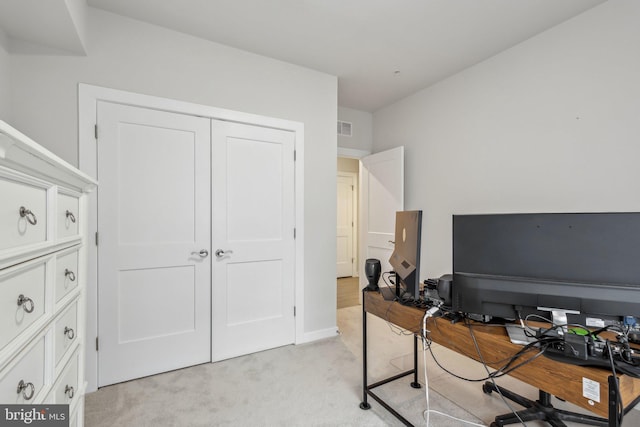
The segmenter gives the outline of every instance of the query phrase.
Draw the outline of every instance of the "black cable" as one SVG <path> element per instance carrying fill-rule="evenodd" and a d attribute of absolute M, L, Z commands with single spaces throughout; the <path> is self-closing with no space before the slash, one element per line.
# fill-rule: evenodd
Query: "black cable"
<path fill-rule="evenodd" d="M 401 328 L 396 325 L 390 321 L 390 311 L 393 306 L 393 303 L 397 301 L 397 297 L 396 299 L 389 301 L 387 308 L 385 312 L 384 319 L 392 332 L 397 335 L 401 335 L 406 336 L 414 335 L 415 333 L 410 330 Z M 383 280 L 389 289 L 391 289 L 391 286 L 387 280 L 387 278 L 394 272 L 383 272 L 382 275 Z M 421 325 L 417 325 L 417 329 L 420 329 Z"/>
<path fill-rule="evenodd" d="M 614 381 L 616 393 L 616 402 L 618 425 L 622 425 L 622 421 L 624 416 L 624 409 L 620 394 L 619 384 L 612 352 L 610 347 L 609 340 L 606 340 L 605 344 L 607 349 L 608 354 Z"/>
<path fill-rule="evenodd" d="M 433 352 L 430 344 L 428 348 L 434 361 L 442 370 L 456 378 L 470 382 L 479 382 L 486 381 L 492 378 L 498 378 L 507 374 L 520 367 L 530 363 L 542 354 L 546 348 L 546 346 L 530 358 L 513 367 L 509 368 L 513 362 L 532 349 L 537 342 L 533 342 L 528 344 L 518 351 L 517 353 L 510 357 L 502 360 L 491 362 L 494 363 L 500 363 L 507 360 L 507 363 L 499 369 L 484 378 L 476 379 L 467 378 L 456 374 L 452 372 L 443 366 Z"/>
<path fill-rule="evenodd" d="M 388 272 L 383 272 L 382 274 L 382 278 L 386 286 L 391 290 L 393 290 L 390 285 L 394 285 L 395 287 L 395 283 L 390 279 L 391 274 L 393 274 L 392 270 Z M 388 283 L 391 282 L 391 284 Z"/>
<path fill-rule="evenodd" d="M 401 328 L 390 321 L 390 311 L 395 301 L 389 301 L 388 307 L 387 308 L 385 312 L 385 316 L 384 319 L 391 330 L 394 334 L 398 335 L 402 335 L 407 336 L 415 334 L 409 330 Z"/>
<path fill-rule="evenodd" d="M 520 422 L 524 427 L 526 427 L 525 423 L 517 412 L 509 403 L 496 383 L 495 379 L 489 369 L 485 361 L 474 333 L 472 326 L 469 322 L 467 318 L 465 323 L 469 329 L 470 334 L 472 338 L 476 351 L 484 368 L 487 373 L 491 378 L 491 381 L 495 389 L 500 396 L 502 400 L 508 408 Z"/>

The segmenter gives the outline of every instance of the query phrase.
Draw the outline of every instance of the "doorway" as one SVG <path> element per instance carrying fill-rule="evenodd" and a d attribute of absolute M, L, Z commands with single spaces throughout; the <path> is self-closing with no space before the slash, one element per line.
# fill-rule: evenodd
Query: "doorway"
<path fill-rule="evenodd" d="M 393 250 L 393 242 L 395 231 L 395 212 L 404 210 L 404 147 L 400 146 L 395 148 L 361 157 L 359 163 L 359 187 L 358 208 L 360 212 L 359 241 L 358 245 L 359 259 L 357 266 L 360 272 L 360 289 L 368 284 L 364 272 L 364 260 L 372 258 L 381 260 L 382 272 L 391 270 L 388 260 Z M 358 291 L 358 296 L 360 304 L 362 294 Z"/>
<path fill-rule="evenodd" d="M 359 305 L 359 264 L 358 205 L 359 195 L 358 186 L 360 163 L 358 159 L 339 157 L 337 165 L 337 213 L 336 248 L 337 257 L 336 264 L 337 286 L 337 309 Z"/>

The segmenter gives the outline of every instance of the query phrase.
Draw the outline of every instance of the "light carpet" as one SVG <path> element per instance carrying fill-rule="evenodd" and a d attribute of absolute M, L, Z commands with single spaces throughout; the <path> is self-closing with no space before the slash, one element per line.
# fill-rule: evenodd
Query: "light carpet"
<path fill-rule="evenodd" d="M 106 387 L 86 396 L 85 422 L 87 427 L 126 426 L 398 426 L 403 425 L 371 398 L 372 409 L 365 411 L 358 408 L 362 397 L 362 370 L 360 357 L 345 345 L 344 336 L 337 337 L 307 344 L 283 347 L 220 362 L 206 364 Z M 422 414 L 425 408 L 424 389 L 414 389 L 409 386 L 411 379 L 408 377 L 375 390 L 415 425 L 424 425 Z M 431 398 L 432 408 L 472 420 L 478 420 L 455 404 L 432 390 Z M 461 423 L 436 417 L 431 424 L 439 426 L 457 426 Z M 385 362 L 387 374 L 397 373 L 397 369 Z M 357 312 L 360 307 L 352 307 Z"/>

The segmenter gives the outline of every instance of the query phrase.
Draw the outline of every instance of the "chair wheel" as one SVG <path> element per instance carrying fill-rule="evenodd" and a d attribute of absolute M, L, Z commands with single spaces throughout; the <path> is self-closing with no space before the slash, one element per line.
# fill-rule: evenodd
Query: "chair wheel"
<path fill-rule="evenodd" d="M 494 391 L 493 390 L 489 385 L 485 384 L 483 384 L 482 387 L 483 392 L 486 394 L 490 394 Z"/>

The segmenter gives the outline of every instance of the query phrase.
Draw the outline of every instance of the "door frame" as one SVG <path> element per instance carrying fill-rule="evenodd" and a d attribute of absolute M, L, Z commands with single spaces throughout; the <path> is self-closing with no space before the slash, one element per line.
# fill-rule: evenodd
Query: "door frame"
<path fill-rule="evenodd" d="M 304 123 L 258 115 L 199 104 L 80 83 L 78 87 L 78 109 L 79 169 L 93 178 L 97 178 L 97 153 L 96 138 L 97 102 L 102 101 L 171 112 L 273 128 L 294 132 L 296 157 L 294 177 L 295 217 L 296 236 L 295 243 L 295 256 L 294 299 L 296 307 L 295 328 L 295 344 L 307 341 L 304 335 L 304 155 Z M 87 392 L 97 391 L 98 365 L 97 339 L 98 333 L 98 310 L 97 249 L 95 238 L 97 231 L 97 197 L 97 190 L 89 194 L 88 200 L 89 210 L 86 258 L 88 267 L 86 289 L 87 312 L 85 329 L 86 347 L 85 377 L 87 381 Z"/>

